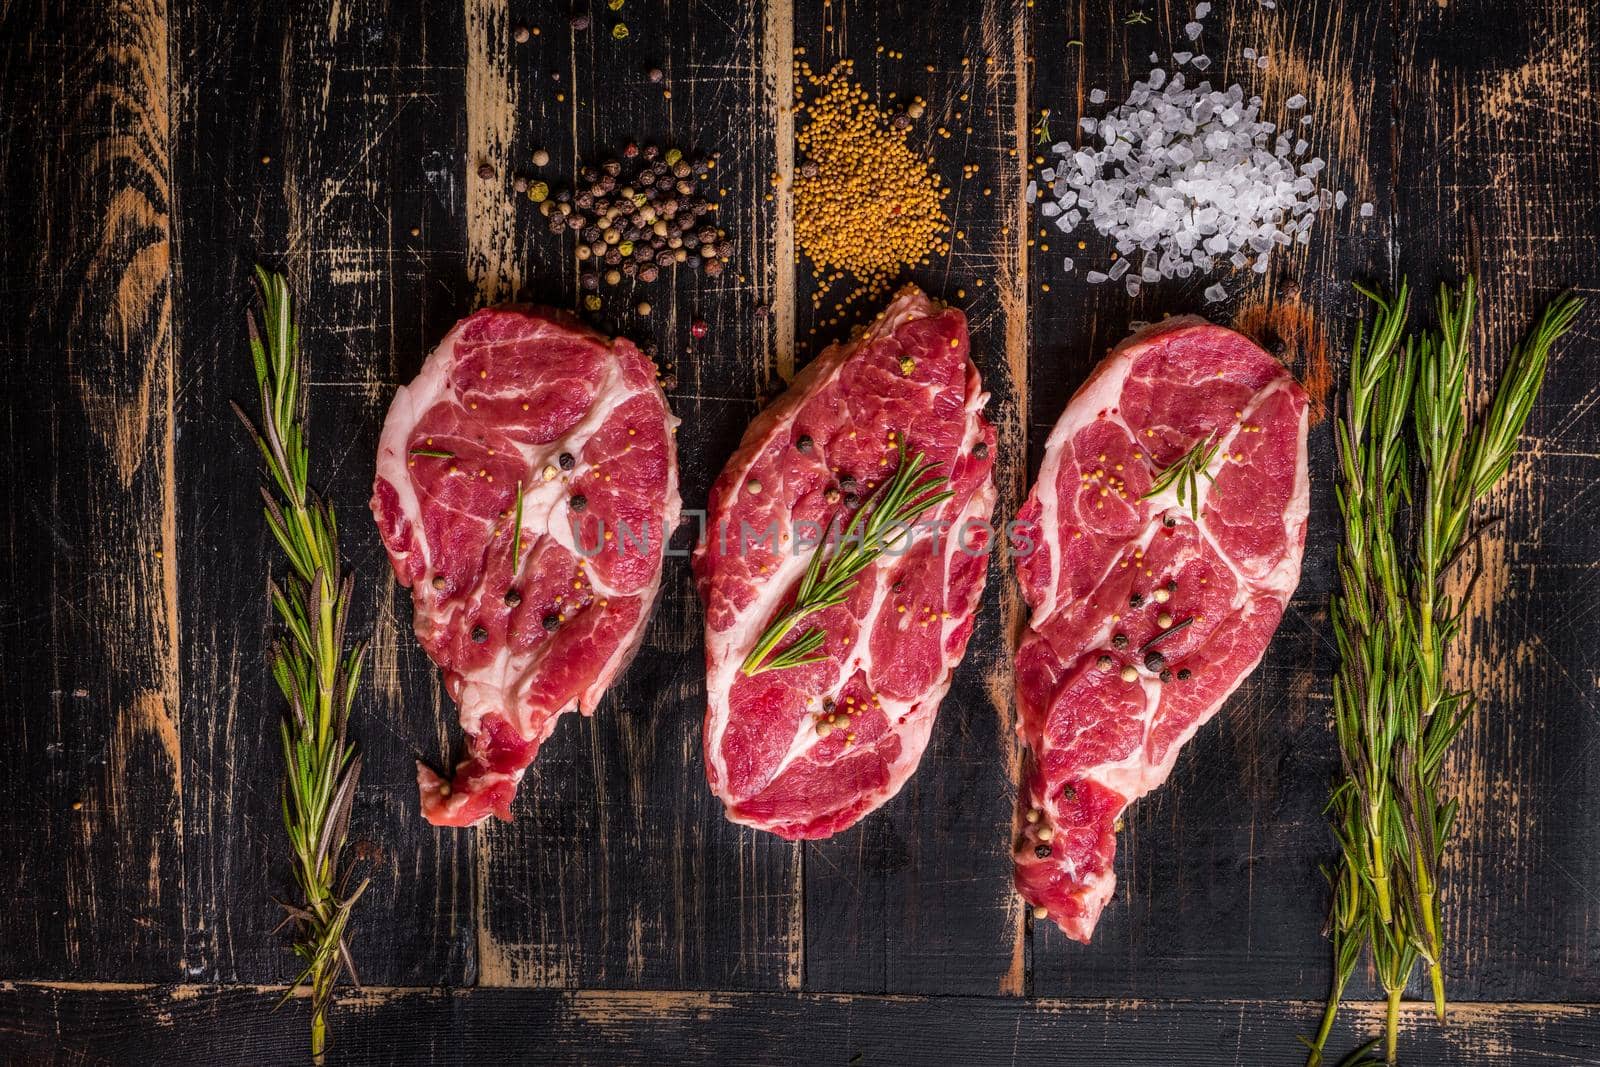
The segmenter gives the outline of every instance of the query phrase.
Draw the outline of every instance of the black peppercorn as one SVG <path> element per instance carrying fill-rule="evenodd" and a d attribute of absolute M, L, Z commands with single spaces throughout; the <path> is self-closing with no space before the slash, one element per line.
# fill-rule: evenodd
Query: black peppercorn
<path fill-rule="evenodd" d="M 1129 599 L 1130 605 L 1134 608 L 1140 607 L 1144 602 L 1144 598 L 1142 594 L 1136 593 L 1132 593 Z"/>
<path fill-rule="evenodd" d="M 839 479 L 839 485 L 841 489 L 847 492 L 851 492 L 856 490 L 860 487 L 857 481 L 853 476 L 845 475 Z"/>
<path fill-rule="evenodd" d="M 573 455 L 567 452 L 561 452 L 558 457 L 558 464 L 561 470 L 572 470 L 575 464 L 575 459 Z"/>
<path fill-rule="evenodd" d="M 986 442 L 979 442 L 974 446 L 973 455 L 979 459 L 984 459 L 988 457 L 989 453 L 989 447 Z"/>
<path fill-rule="evenodd" d="M 1052 853 L 1052 849 L 1050 845 L 1046 844 L 1039 844 L 1034 848 L 1034 853 L 1038 859 L 1044 859 L 1049 858 Z"/>
<path fill-rule="evenodd" d="M 544 616 L 540 623 L 546 631 L 555 631 L 559 626 L 561 621 L 558 615 L 552 613 Z"/>
<path fill-rule="evenodd" d="M 1126 635 L 1121 633 L 1113 635 L 1112 642 L 1113 647 L 1119 650 L 1123 650 L 1127 648 L 1128 644 L 1128 639 Z"/>
<path fill-rule="evenodd" d="M 1172 681 L 1173 676 L 1173 672 L 1167 669 L 1160 670 L 1159 680 L 1164 683 Z"/>
<path fill-rule="evenodd" d="M 1191 676 L 1192 672 L 1187 668 L 1183 668 L 1178 671 L 1177 676 L 1178 680 L 1186 680 Z"/>
<path fill-rule="evenodd" d="M 812 438 L 808 435 L 801 435 L 797 440 L 795 444 L 796 449 L 803 453 L 808 453 L 812 450 L 814 442 Z"/>
<path fill-rule="evenodd" d="M 853 492 L 848 492 L 843 495 L 843 502 L 846 507 L 856 507 L 859 503 L 859 495 Z"/>
<path fill-rule="evenodd" d="M 514 589 L 509 589 L 504 596 L 504 602 L 511 607 L 517 607 L 521 602 L 521 595 Z"/>
<path fill-rule="evenodd" d="M 1145 656 L 1144 663 L 1147 670 L 1154 671 L 1159 671 L 1163 668 L 1165 661 L 1163 655 L 1157 651 L 1151 651 Z"/>
<path fill-rule="evenodd" d="M 471 640 L 477 644 L 482 644 L 486 642 L 488 638 L 488 632 L 486 628 L 480 625 L 474 627 L 471 633 Z"/>
<path fill-rule="evenodd" d="M 586 509 L 587 503 L 586 495 L 581 494 L 575 494 L 570 499 L 569 503 L 571 510 L 580 512 Z"/>

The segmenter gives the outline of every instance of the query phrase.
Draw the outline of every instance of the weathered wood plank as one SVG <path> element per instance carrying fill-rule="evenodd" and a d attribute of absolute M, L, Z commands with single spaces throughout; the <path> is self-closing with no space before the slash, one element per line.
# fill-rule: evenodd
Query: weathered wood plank
<path fill-rule="evenodd" d="M 1068 236 L 1037 216 L 1030 230 L 1036 344 L 1031 365 L 1030 472 L 1037 469 L 1050 428 L 1088 371 L 1139 321 L 1190 312 L 1239 328 L 1282 356 L 1313 396 L 1312 509 L 1301 586 L 1262 665 L 1182 754 L 1169 782 L 1129 810 L 1117 857 L 1118 889 L 1088 947 L 1069 942 L 1049 923 L 1033 925 L 1033 990 L 1045 995 L 1215 996 L 1223 972 L 1230 997 L 1317 997 L 1325 991 L 1330 957 L 1320 933 L 1328 902 L 1319 868 L 1334 852 L 1322 812 L 1337 760 L 1327 721 L 1334 659 L 1326 612 L 1336 549 L 1329 395 L 1359 308 L 1348 282 L 1387 273 L 1387 219 L 1359 220 L 1354 205 L 1375 196 L 1391 177 L 1389 24 L 1383 7 L 1321 3 L 1215 6 L 1198 43 L 1215 64 L 1204 75 L 1187 68 L 1185 77 L 1222 86 L 1238 81 L 1273 113 L 1296 91 L 1310 98 L 1312 153 L 1329 160 L 1328 181 L 1350 193 L 1352 206 L 1318 222 L 1311 247 L 1278 256 L 1267 276 L 1241 272 L 1221 279 L 1232 295 L 1225 304 L 1207 305 L 1201 291 L 1217 278 L 1163 281 L 1130 299 L 1119 283 L 1088 285 L 1084 273 L 1111 263 L 1112 244 L 1085 227 Z M 1050 140 L 1083 141 L 1078 118 L 1106 110 L 1087 103 L 1090 90 L 1103 88 L 1114 105 L 1149 69 L 1151 51 L 1170 74 L 1172 51 L 1195 50 L 1182 32 L 1192 4 L 1166 5 L 1148 23 L 1128 22 L 1122 9 L 1096 2 L 1081 10 L 1041 4 L 1035 11 L 1037 49 L 1032 118 L 1050 108 Z M 1265 71 L 1240 55 L 1248 47 L 1269 58 Z M 1063 272 L 1062 256 L 1074 257 L 1076 272 Z"/>
<path fill-rule="evenodd" d="M 242 327 L 254 262 L 287 270 L 300 304 L 301 340 L 311 368 L 312 481 L 338 508 L 343 548 L 360 577 L 352 624 L 375 638 L 367 684 L 352 721 L 365 765 L 353 816 L 351 853 L 374 882 L 356 913 L 351 941 L 358 968 L 368 982 L 464 982 L 474 973 L 471 921 L 473 837 L 427 828 L 417 813 L 413 759 L 439 731 L 444 699 L 432 668 L 411 638 L 407 597 L 395 588 L 366 510 L 377 434 L 395 382 L 415 374 L 427 349 L 470 302 L 460 243 L 464 163 L 456 146 L 462 95 L 461 26 L 444 12 L 372 0 L 251 13 L 183 0 L 174 6 L 183 108 L 178 116 L 179 232 L 184 435 L 179 445 L 184 683 L 192 709 L 184 735 L 191 924 L 184 962 L 190 975 L 242 981 L 282 980 L 294 970 L 273 898 L 291 896 L 280 812 L 279 695 L 261 660 L 270 622 L 262 590 L 269 569 L 282 571 L 258 510 L 259 463 L 226 406 L 231 398 L 251 406 L 254 389 Z"/>
<path fill-rule="evenodd" d="M 798 984 L 801 964 L 797 848 L 727 823 L 705 782 L 699 742 L 704 700 L 702 616 L 683 555 L 667 558 L 660 600 L 642 649 L 592 720 L 565 720 L 542 749 L 514 808 L 518 822 L 487 828 L 480 877 L 479 943 L 484 984 L 778 988 Z M 501 129 L 486 117 L 500 114 L 511 91 L 517 115 L 503 165 L 525 170 L 535 149 L 549 150 L 552 162 L 539 173 L 555 189 L 571 183 L 578 165 L 618 156 L 629 141 L 720 153 L 711 189 L 733 213 L 720 221 L 737 247 L 732 269 L 716 279 L 679 267 L 651 286 L 607 288 L 602 311 L 585 315 L 605 329 L 657 347 L 663 370 L 677 377 L 669 396 L 686 429 L 678 438 L 681 487 L 686 509 L 702 508 L 707 489 L 790 351 L 784 315 L 758 314 L 757 307 L 783 309 L 789 269 L 765 194 L 775 165 L 774 115 L 789 56 L 779 53 L 781 3 L 764 17 L 750 5 L 693 0 L 594 9 L 587 29 L 573 29 L 564 10 L 528 15 L 530 40 L 513 49 L 498 80 L 472 72 L 475 64 L 493 62 L 501 45 L 470 43 L 469 60 L 469 130 Z M 515 223 L 513 278 L 525 299 L 574 306 L 578 298 L 571 236 L 551 234 L 526 201 Z M 504 34 L 510 29 L 497 0 L 472 0 L 468 34 Z M 468 223 L 474 249 L 500 231 L 483 227 L 475 210 Z M 673 544 L 686 550 L 699 528 L 692 518 Z M 486 197 L 485 217 L 499 218 L 501 190 Z M 697 316 L 708 324 L 705 338 L 691 341 L 690 324 Z M 653 306 L 647 317 L 634 310 L 642 298 Z"/>
<path fill-rule="evenodd" d="M 806 988 L 874 992 L 1021 993 L 1025 967 L 1022 911 L 1009 886 L 1013 736 L 1008 635 L 1018 617 L 1019 601 L 1000 555 L 994 555 L 977 628 L 942 709 L 920 768 L 894 800 L 841 836 L 806 846 Z M 973 355 L 991 397 L 988 413 L 999 431 L 996 515 L 1003 523 L 1024 496 L 1027 334 L 1026 277 L 1019 237 L 1020 143 L 1025 134 L 1026 38 L 1021 2 L 995 0 L 946 19 L 928 18 L 921 3 L 856 3 L 837 0 L 796 11 L 795 42 L 819 74 L 841 59 L 855 60 L 855 77 L 887 110 L 920 94 L 928 101 L 926 116 L 912 129 L 912 144 L 931 152 L 951 194 L 944 207 L 952 219 L 951 254 L 906 276 L 961 309 L 968 315 Z M 834 310 L 845 283 L 813 306 L 816 285 L 808 264 L 801 263 L 797 323 L 809 356 L 880 310 L 876 305 Z"/>
<path fill-rule="evenodd" d="M 601 1063 L 705 1065 L 948 1064 L 1087 1062 L 1149 1067 L 1198 1062 L 1236 1066 L 1300 1061 L 1294 1034 L 1314 1022 L 1317 1004 L 1234 1000 L 1218 1006 L 1184 1001 L 858 996 L 701 992 L 375 989 L 340 1000 L 332 1057 L 347 1063 L 524 1062 L 531 1056 L 552 1067 Z M 291 1011 L 271 1012 L 276 988 L 181 986 L 121 987 L 18 984 L 0 987 L 0 1052 L 29 1063 L 86 1065 L 158 1062 L 178 1067 L 233 1062 L 297 1062 L 304 1056 L 304 1040 Z M 1461 1005 L 1456 1025 L 1440 1029 L 1422 1010 L 1406 1010 L 1400 1023 L 1409 1061 L 1452 1067 L 1588 1063 L 1600 1055 L 1600 1010 L 1592 1006 Z M 1360 1033 L 1379 1025 L 1381 1006 L 1352 1003 L 1347 1020 Z M 1353 1030 L 1341 1024 L 1335 1041 L 1353 1043 Z"/>
<path fill-rule="evenodd" d="M 182 949 L 185 838 L 181 821 L 174 398 L 176 354 L 173 334 L 171 129 L 167 5 L 161 0 L 131 0 L 97 7 L 65 3 L 7 5 L 0 14 L 0 285 L 0 393 L 6 400 L 0 440 L 7 458 L 0 510 L 0 670 L 7 679 L 0 778 L 6 907 L 0 919 L 0 968 L 7 974 L 172 978 Z"/>
<path fill-rule="evenodd" d="M 1593 357 L 1600 271 L 1591 190 L 1600 187 L 1600 59 L 1594 48 L 1600 21 L 1593 5 L 1555 0 L 1517 5 L 1503 2 L 1469 7 L 1402 4 L 1396 119 L 1406 134 L 1394 205 L 1400 263 L 1414 283 L 1416 319 L 1432 322 L 1433 285 L 1476 271 L 1482 284 L 1479 341 L 1473 364 L 1476 399 L 1484 401 L 1521 333 L 1545 302 L 1566 286 L 1591 295 L 1591 307 L 1553 359 L 1547 385 L 1507 479 L 1481 506 L 1481 518 L 1501 520 L 1483 539 L 1482 568 L 1452 667 L 1454 680 L 1475 690 L 1481 702 L 1448 758 L 1449 791 L 1460 800 L 1460 834 L 1445 856 L 1444 895 L 1448 988 L 1454 997 L 1591 1000 L 1600 989 L 1600 850 L 1595 849 L 1596 753 L 1600 748 L 1592 626 L 1600 537 L 1594 518 L 1600 471 L 1600 393 Z"/>

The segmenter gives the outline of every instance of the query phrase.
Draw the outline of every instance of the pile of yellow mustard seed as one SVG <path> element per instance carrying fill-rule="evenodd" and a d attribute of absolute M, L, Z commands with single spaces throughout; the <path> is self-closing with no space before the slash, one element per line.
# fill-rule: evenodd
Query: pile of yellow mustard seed
<path fill-rule="evenodd" d="M 861 287 L 845 299 L 882 295 L 904 267 L 927 264 L 932 256 L 949 253 L 949 222 L 941 202 L 948 195 L 930 161 L 907 145 L 907 133 L 926 105 L 918 98 L 897 114 L 886 113 L 851 79 L 853 62 L 845 60 L 823 75 L 796 60 L 796 82 L 806 87 L 796 109 L 800 126 L 796 136 L 801 162 L 794 184 L 795 237 L 800 248 L 810 260 L 820 289 L 813 302 L 821 304 L 821 292 L 848 273 Z"/>

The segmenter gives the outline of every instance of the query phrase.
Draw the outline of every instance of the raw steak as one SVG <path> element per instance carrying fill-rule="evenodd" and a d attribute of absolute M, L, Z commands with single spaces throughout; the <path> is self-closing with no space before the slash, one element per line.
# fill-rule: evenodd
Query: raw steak
<path fill-rule="evenodd" d="M 517 305 L 479 311 L 456 325 L 427 360 L 417 379 L 397 392 L 383 428 L 371 507 L 397 577 L 412 590 L 415 634 L 441 669 L 468 738 L 468 754 L 449 783 L 419 764 L 423 814 L 435 825 L 472 825 L 493 814 L 506 820 L 518 781 L 563 712 L 575 707 L 588 716 L 638 647 L 658 592 L 664 543 L 680 516 L 673 419 L 650 361 L 625 339 L 609 340 L 561 313 Z"/>
<path fill-rule="evenodd" d="M 732 820 L 793 839 L 826 837 L 851 825 L 894 795 L 914 771 L 928 741 L 938 706 L 970 636 L 985 577 L 994 491 L 991 474 L 995 433 L 981 413 L 988 399 L 969 356 L 965 318 L 908 285 L 856 340 L 827 348 L 753 424 L 710 492 L 708 532 L 693 562 L 706 610 L 707 705 L 703 741 L 708 781 Z M 922 516 L 922 523 L 948 522 L 950 534 L 920 533 L 897 555 L 887 551 L 863 572 L 845 604 L 814 613 L 789 633 L 784 646 L 815 626 L 826 633 L 825 662 L 744 675 L 740 667 L 766 626 L 791 605 L 821 529 L 844 523 L 897 468 L 899 445 L 934 462 L 956 495 Z"/>
<path fill-rule="evenodd" d="M 1087 942 L 1112 890 L 1116 824 L 1125 807 L 1166 780 L 1182 746 L 1258 664 L 1298 583 L 1308 507 L 1306 394 L 1278 362 L 1240 334 L 1190 318 L 1169 320 L 1127 340 L 1103 361 L 1073 398 L 1048 440 L 1040 475 L 1019 517 L 1040 541 L 1036 552 L 1017 554 L 1017 572 L 1033 614 L 1017 655 L 1019 731 L 1030 752 L 1019 801 L 1025 822 L 1015 852 L 1015 882 L 1021 896 L 1075 939 Z M 1198 521 L 1173 487 L 1144 500 L 1160 472 L 1216 434 L 1221 444 L 1197 485 Z"/>

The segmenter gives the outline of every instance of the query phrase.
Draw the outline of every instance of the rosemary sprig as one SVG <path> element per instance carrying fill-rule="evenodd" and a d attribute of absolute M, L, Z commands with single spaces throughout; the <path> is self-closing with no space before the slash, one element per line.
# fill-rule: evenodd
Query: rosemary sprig
<path fill-rule="evenodd" d="M 1399 1001 L 1418 960 L 1426 962 L 1437 1016 L 1445 1014 L 1439 863 L 1453 826 L 1457 805 L 1439 794 L 1445 755 L 1475 707 L 1471 692 L 1446 690 L 1443 652 L 1457 634 L 1472 582 L 1460 599 L 1449 596 L 1445 581 L 1484 529 L 1470 529 L 1474 504 L 1504 476 L 1543 380 L 1552 346 L 1570 327 L 1583 304 L 1569 295 L 1552 303 L 1510 361 L 1487 412 L 1469 416 L 1467 378 L 1478 290 L 1470 277 L 1459 291 L 1440 289 L 1437 331 L 1403 341 L 1407 298 L 1404 284 L 1393 302 L 1361 289 L 1377 307 L 1370 339 L 1358 330 L 1345 401 L 1336 431 L 1341 481 L 1336 492 L 1345 530 L 1331 615 L 1341 661 L 1334 685 L 1334 717 L 1345 775 L 1332 792 L 1328 811 L 1342 854 L 1330 877 L 1334 899 L 1328 926 L 1334 949 L 1334 973 L 1326 1009 L 1307 1063 L 1318 1064 L 1346 985 L 1366 944 L 1388 999 L 1384 1046 L 1386 1061 L 1395 1062 Z M 1419 474 L 1414 486 L 1408 460 L 1414 457 Z"/>
<path fill-rule="evenodd" d="M 1198 517 L 1199 500 L 1198 479 L 1203 476 L 1209 482 L 1214 480 L 1208 469 L 1222 443 L 1221 435 L 1215 435 L 1198 442 L 1187 452 L 1161 471 L 1141 499 L 1150 499 L 1174 487 L 1179 505 L 1189 507 L 1193 516 Z"/>
<path fill-rule="evenodd" d="M 826 541 L 816 548 L 798 588 L 793 606 L 772 622 L 743 661 L 741 671 L 749 677 L 767 670 L 784 669 L 822 661 L 826 655 L 811 655 L 825 644 L 826 634 L 815 627 L 800 635 L 791 645 L 774 655 L 776 647 L 800 621 L 814 613 L 845 602 L 858 576 L 898 539 L 910 535 L 910 526 L 923 514 L 954 496 L 952 490 L 934 491 L 947 480 L 935 472 L 936 465 L 919 453 L 907 463 L 903 433 L 899 435 L 899 459 L 895 474 L 880 484 L 855 514 L 830 553 Z"/>
<path fill-rule="evenodd" d="M 343 973 L 360 985 L 344 935 L 352 908 L 369 883 L 365 878 L 351 890 L 349 870 L 340 862 L 362 760 L 346 737 L 348 718 L 361 675 L 365 641 L 344 652 L 344 639 L 355 576 L 342 573 L 334 509 L 308 488 L 309 451 L 299 409 L 304 406 L 303 368 L 287 282 L 282 276 L 257 268 L 257 279 L 264 307 L 260 331 L 253 316 L 246 317 L 262 412 L 259 430 L 236 403 L 232 406 L 260 448 L 276 492 L 262 487 L 267 525 L 288 560 L 290 571 L 282 587 L 269 578 L 268 595 L 285 632 L 267 651 L 270 670 L 290 708 L 279 724 L 285 771 L 282 808 L 300 903 L 283 905 L 297 935 L 294 950 L 304 966 L 283 1001 L 302 985 L 310 986 L 311 1050 L 314 1062 L 322 1063 L 326 1042 L 328 1008 Z"/>

